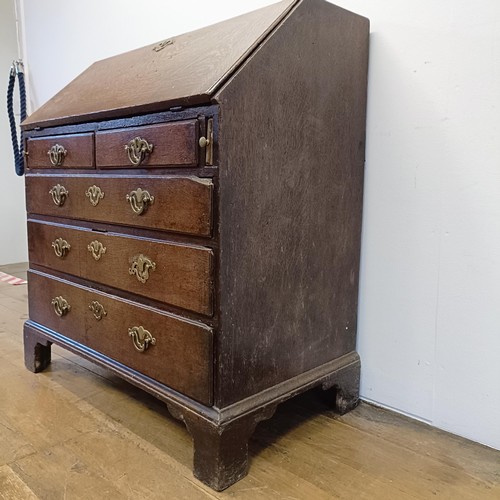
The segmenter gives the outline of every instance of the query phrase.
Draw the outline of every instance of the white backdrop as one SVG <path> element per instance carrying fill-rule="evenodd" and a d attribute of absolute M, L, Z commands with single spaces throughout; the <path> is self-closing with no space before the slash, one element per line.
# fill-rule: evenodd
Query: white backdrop
<path fill-rule="evenodd" d="M 338 0 L 338 4 L 372 19 L 370 63 L 367 153 L 358 346 L 362 359 L 362 397 L 410 415 L 447 430 L 500 449 L 500 111 L 500 2 L 493 0 Z M 32 107 L 37 108 L 93 61 L 190 30 L 272 3 L 266 0 L 246 0 L 242 3 L 227 0 L 168 2 L 161 0 L 90 0 L 71 3 L 63 0 L 17 0 L 24 9 L 24 49 L 28 64 Z"/>
<path fill-rule="evenodd" d="M 16 29 L 15 6 L 13 1 L 0 0 L 0 100 L 1 104 L 0 117 L 0 255 L 0 265 L 12 263 L 23 262 L 27 261 L 24 179 L 15 175 L 9 124 L 6 109 L 6 94 L 11 62 L 19 57 Z M 19 114 L 18 88 L 16 82 L 15 101 L 15 113 Z"/>

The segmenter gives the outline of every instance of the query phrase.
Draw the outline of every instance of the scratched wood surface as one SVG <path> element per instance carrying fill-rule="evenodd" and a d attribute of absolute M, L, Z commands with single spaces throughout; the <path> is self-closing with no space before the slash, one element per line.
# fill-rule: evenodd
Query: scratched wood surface
<path fill-rule="evenodd" d="M 221 112 L 219 149 L 220 159 L 220 326 L 217 342 L 220 387 L 216 400 L 221 408 L 355 350 L 363 185 L 368 37 L 368 20 L 320 0 L 299 2 L 293 13 L 247 61 L 217 96 Z"/>
<path fill-rule="evenodd" d="M 500 452 L 493 450 L 364 403 L 344 417 L 336 417 L 317 393 L 306 394 L 281 406 L 274 418 L 259 425 L 250 443 L 252 465 L 248 476 L 222 493 L 216 493 L 192 477 L 191 469 L 192 452 L 189 435 L 182 424 L 172 419 L 163 405 L 152 397 L 78 357 L 54 346 L 52 366 L 40 375 L 29 372 L 23 367 L 22 326 L 27 316 L 27 287 L 0 283 L 0 487 L 0 500 L 117 499 L 201 499 L 205 498 L 238 499 L 429 499 L 500 499 Z M 25 266 L 3 266 L 0 270 L 13 274 L 25 273 Z"/>

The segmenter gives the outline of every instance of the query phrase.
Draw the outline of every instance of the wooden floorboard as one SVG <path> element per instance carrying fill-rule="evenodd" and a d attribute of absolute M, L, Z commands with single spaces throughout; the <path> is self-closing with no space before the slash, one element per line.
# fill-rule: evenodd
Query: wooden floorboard
<path fill-rule="evenodd" d="M 25 499 L 55 500 L 62 499 L 238 499 L 398 499 L 500 499 L 500 452 L 479 445 L 366 403 L 344 417 L 335 416 L 322 391 L 311 391 L 280 406 L 274 418 L 259 425 L 250 444 L 251 466 L 249 476 L 222 493 L 215 493 L 194 478 L 191 472 L 192 446 L 190 437 L 183 425 L 172 418 L 160 402 L 106 371 L 64 350 L 53 347 L 53 364 L 43 373 L 34 375 L 23 367 L 22 325 L 27 316 L 26 286 L 0 285 L 0 499 L 16 500 Z M 3 272 L 23 274 L 24 266 L 11 267 Z"/>

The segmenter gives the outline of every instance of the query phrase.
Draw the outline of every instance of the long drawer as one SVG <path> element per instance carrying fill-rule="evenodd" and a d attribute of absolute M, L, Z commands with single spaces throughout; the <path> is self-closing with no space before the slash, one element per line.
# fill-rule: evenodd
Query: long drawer
<path fill-rule="evenodd" d="M 116 297 L 34 272 L 29 272 L 29 312 L 31 320 L 74 340 L 201 402 L 208 405 L 212 404 L 212 365 L 213 331 L 201 323 L 193 322 L 150 308 L 122 300 Z"/>
<path fill-rule="evenodd" d="M 213 311 L 212 282 L 213 253 L 211 249 L 199 246 L 180 244 L 110 233 L 96 232 L 88 229 L 76 228 L 65 225 L 28 221 L 28 241 L 30 262 L 42 266 L 167 303 L 171 305 L 211 316 Z"/>
<path fill-rule="evenodd" d="M 202 236 L 210 236 L 212 225 L 212 206 L 213 184 L 211 180 L 196 177 L 142 176 L 127 177 L 106 175 L 65 176 L 61 175 L 27 175 L 26 180 L 27 213 L 142 227 Z"/>

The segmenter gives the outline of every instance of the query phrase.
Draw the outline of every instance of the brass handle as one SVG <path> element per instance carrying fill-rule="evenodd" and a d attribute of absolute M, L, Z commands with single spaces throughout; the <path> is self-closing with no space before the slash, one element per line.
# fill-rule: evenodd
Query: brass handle
<path fill-rule="evenodd" d="M 57 316 L 62 317 L 66 315 L 71 309 L 71 307 L 67 301 L 67 300 L 62 297 L 63 296 L 59 296 L 54 298 L 51 302 L 55 312 Z"/>
<path fill-rule="evenodd" d="M 131 266 L 129 269 L 129 275 L 136 275 L 137 279 L 142 283 L 146 283 L 149 278 L 150 272 L 156 269 L 156 263 L 154 262 L 148 257 L 142 254 L 138 255 L 133 257 Z"/>
<path fill-rule="evenodd" d="M 130 162 L 135 166 L 140 165 L 144 160 L 147 154 L 152 153 L 153 149 L 153 144 L 147 142 L 147 140 L 139 137 L 136 137 L 130 141 L 126 146 L 125 144 L 125 150 L 127 151 Z"/>
<path fill-rule="evenodd" d="M 132 191 L 126 195 L 127 202 L 128 200 L 134 213 L 141 215 L 147 210 L 148 206 L 153 204 L 155 199 L 147 190 L 143 190 L 140 188 Z"/>
<path fill-rule="evenodd" d="M 107 313 L 103 305 L 101 304 L 97 301 L 92 301 L 89 305 L 89 309 L 92 311 L 93 315 L 97 321 L 99 321 L 105 316 L 107 316 Z"/>
<path fill-rule="evenodd" d="M 148 349 L 150 345 L 156 345 L 156 339 L 152 336 L 150 332 L 145 329 L 141 326 L 135 326 L 128 329 L 128 334 L 132 338 L 134 346 L 139 352 L 143 352 Z"/>
<path fill-rule="evenodd" d="M 64 258 L 67 254 L 71 248 L 71 246 L 67 241 L 62 238 L 57 238 L 56 240 L 52 242 L 52 246 L 54 250 L 55 255 L 60 258 Z"/>
<path fill-rule="evenodd" d="M 58 144 L 56 144 L 50 148 L 47 153 L 51 162 L 53 166 L 61 166 L 67 153 L 67 150 L 62 146 Z"/>
<path fill-rule="evenodd" d="M 87 189 L 85 193 L 88 198 L 89 198 L 90 202 L 94 207 L 98 205 L 99 201 L 104 198 L 104 193 L 101 189 L 101 188 L 95 185 L 92 185 Z"/>
<path fill-rule="evenodd" d="M 63 206 L 66 200 L 69 195 L 69 193 L 63 185 L 57 184 L 50 189 L 49 192 L 55 205 L 61 207 Z"/>
<path fill-rule="evenodd" d="M 99 261 L 101 257 L 105 254 L 107 249 L 106 248 L 102 243 L 97 240 L 95 240 L 88 244 L 87 248 L 88 250 L 96 261 Z"/>

